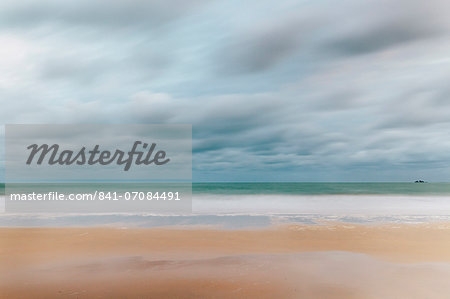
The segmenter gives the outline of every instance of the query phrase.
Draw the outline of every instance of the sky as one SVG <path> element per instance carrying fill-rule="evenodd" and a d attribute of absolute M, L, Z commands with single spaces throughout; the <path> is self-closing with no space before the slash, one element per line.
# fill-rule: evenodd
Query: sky
<path fill-rule="evenodd" d="M 431 181 L 450 181 L 450 5 L 446 0 L 371 0 L 315 1 L 155 0 L 85 0 L 71 1 L 49 0 L 2 0 L 0 4 L 0 124 L 32 123 L 105 124 L 193 124 L 193 180 L 199 181 L 409 181 L 420 179 Z M 3 166 L 4 145 L 0 151 Z"/>

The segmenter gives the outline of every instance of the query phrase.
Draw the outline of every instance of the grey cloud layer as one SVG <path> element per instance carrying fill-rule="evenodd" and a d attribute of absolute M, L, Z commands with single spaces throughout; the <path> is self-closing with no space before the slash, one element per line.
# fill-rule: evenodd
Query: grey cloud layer
<path fill-rule="evenodd" d="M 290 12 L 282 18 L 278 16 L 263 20 L 233 37 L 230 43 L 221 54 L 225 57 L 223 67 L 232 74 L 264 71 L 290 57 L 299 64 L 308 62 L 299 59 L 295 60 L 296 56 L 307 55 L 302 59 L 326 60 L 335 55 L 350 56 L 365 54 L 384 50 L 407 43 L 431 38 L 437 36 L 448 36 L 450 29 L 450 25 L 446 11 L 450 8 L 446 2 L 439 0 L 427 2 L 419 0 L 403 1 L 370 0 L 363 3 L 356 1 L 343 1 L 338 5 L 326 9 L 318 4 L 303 8 L 299 7 L 296 13 Z"/>
<path fill-rule="evenodd" d="M 25 27 L 31 27 L 42 24 L 73 25 L 88 27 L 94 26 L 119 28 L 125 26 L 147 25 L 152 26 L 161 25 L 176 19 L 185 14 L 192 8 L 207 1 L 203 0 L 169 0 L 165 1 L 149 0 L 104 0 L 90 1 L 86 0 L 76 1 L 61 1 L 55 0 L 33 1 L 26 0 L 24 1 L 2 1 L 1 7 L 3 12 L 2 23 L 10 26 Z"/>
<path fill-rule="evenodd" d="M 274 1 L 251 1 L 244 6 L 238 1 L 85 1 L 68 3 L 57 1 L 1 2 L 0 42 L 7 45 L 0 52 L 0 66 L 7 71 L 0 77 L 1 121 L 7 123 L 192 123 L 194 131 L 194 177 L 201 180 L 409 180 L 424 175 L 433 180 L 446 180 L 450 176 L 449 105 L 450 48 L 449 5 L 444 1 L 344 1 L 339 4 L 322 1 L 307 5 L 300 1 L 287 1 L 283 7 Z"/>

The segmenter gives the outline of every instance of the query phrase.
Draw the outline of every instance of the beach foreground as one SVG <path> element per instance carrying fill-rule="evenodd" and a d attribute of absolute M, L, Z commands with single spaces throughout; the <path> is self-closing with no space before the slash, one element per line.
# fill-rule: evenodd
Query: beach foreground
<path fill-rule="evenodd" d="M 291 225 L 251 230 L 222 230 L 211 228 L 191 227 L 139 229 L 135 228 L 0 228 L 0 298 L 251 298 L 448 298 L 450 288 L 450 223 L 361 225 L 338 223 L 321 225 Z"/>

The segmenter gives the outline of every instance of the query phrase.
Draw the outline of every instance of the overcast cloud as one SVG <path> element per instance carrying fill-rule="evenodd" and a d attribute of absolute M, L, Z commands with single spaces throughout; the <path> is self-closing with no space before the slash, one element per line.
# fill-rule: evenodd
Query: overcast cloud
<path fill-rule="evenodd" d="M 410 181 L 418 178 L 433 181 L 448 181 L 450 177 L 450 104 L 450 4 L 443 0 L 386 0 L 302 1 L 226 1 L 188 0 L 42 1 L 1 1 L 0 6 L 0 118 L 3 123 L 189 123 L 193 125 L 194 180 L 231 181 L 237 180 L 340 181 Z"/>

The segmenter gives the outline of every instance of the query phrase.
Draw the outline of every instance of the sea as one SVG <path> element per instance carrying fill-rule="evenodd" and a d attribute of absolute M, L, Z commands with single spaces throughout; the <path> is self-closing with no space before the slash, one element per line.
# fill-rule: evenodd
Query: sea
<path fill-rule="evenodd" d="M 263 182 L 250 182 L 246 183 L 192 183 L 192 213 L 186 213 L 106 213 L 84 214 L 27 213 L 25 214 L 0 212 L 0 227 L 49 227 L 72 226 L 114 226 L 122 228 L 137 227 L 153 227 L 204 226 L 228 229 L 254 228 L 293 223 L 317 225 L 334 222 L 373 224 L 386 223 L 415 223 L 446 222 L 450 221 L 450 183 L 325 183 L 285 182 L 281 183 Z M 5 187 L 0 184 L 0 194 L 4 194 Z M 0 202 L 0 207 L 4 202 L 4 195 Z M 100 183 L 99 188 L 103 187 Z"/>

